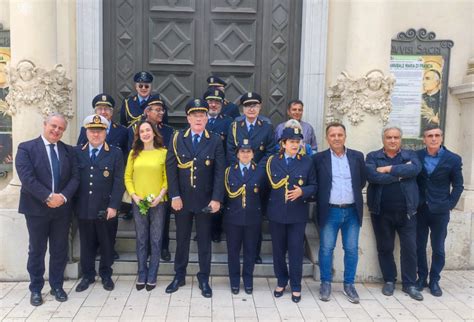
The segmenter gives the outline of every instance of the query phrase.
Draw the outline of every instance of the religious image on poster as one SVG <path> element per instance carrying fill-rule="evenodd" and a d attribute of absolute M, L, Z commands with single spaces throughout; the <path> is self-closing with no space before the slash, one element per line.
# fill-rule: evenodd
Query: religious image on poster
<path fill-rule="evenodd" d="M 7 169 L 4 166 L 0 167 L 0 173 L 10 169 L 12 165 L 13 161 L 12 156 L 12 137 L 11 133 L 12 129 L 12 124 L 11 117 L 4 113 L 0 112 L 0 165 L 7 165 Z M 10 48 L 6 47 L 0 47 L 0 104 L 6 104 L 5 99 L 8 93 L 9 88 L 8 83 L 6 71 L 6 66 L 10 59 Z"/>
<path fill-rule="evenodd" d="M 395 76 L 396 80 L 395 86 L 392 95 L 392 111 L 390 115 L 390 121 L 399 124 L 402 128 L 404 132 L 404 137 L 408 139 L 417 139 L 421 138 L 423 129 L 429 124 L 441 125 L 441 98 L 442 74 L 444 61 L 442 56 L 392 55 L 390 67 L 391 73 Z"/>

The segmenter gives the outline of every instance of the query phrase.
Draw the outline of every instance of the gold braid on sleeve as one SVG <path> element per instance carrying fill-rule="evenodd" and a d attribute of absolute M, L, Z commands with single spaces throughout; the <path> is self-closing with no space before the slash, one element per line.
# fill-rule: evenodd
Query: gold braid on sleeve
<path fill-rule="evenodd" d="M 234 138 L 234 142 L 236 147 L 238 146 L 237 136 L 237 132 L 236 130 L 237 126 L 237 122 L 235 120 L 232 127 L 232 133 Z"/>
<path fill-rule="evenodd" d="M 183 169 L 190 169 L 190 182 L 191 186 L 194 186 L 194 160 L 189 161 L 185 163 L 182 162 L 177 151 L 177 138 L 179 134 L 179 131 L 176 131 L 173 137 L 173 148 L 177 161 L 178 165 L 178 168 Z"/>
<path fill-rule="evenodd" d="M 128 127 L 132 126 L 134 124 L 140 120 L 142 115 L 141 114 L 137 116 L 136 117 L 132 115 L 130 111 L 128 101 L 128 97 L 125 101 L 126 115 L 130 120 L 130 123 Z"/>
<path fill-rule="evenodd" d="M 271 162 L 274 156 L 270 156 L 266 164 L 266 170 L 267 176 L 270 182 L 272 189 L 276 190 L 284 186 L 285 188 L 285 204 L 287 201 L 288 185 L 289 175 L 285 175 L 287 176 L 276 183 L 272 180 L 271 168 L 270 170 L 270 168 Z"/>
<path fill-rule="evenodd" d="M 230 167 L 228 167 L 225 172 L 225 186 L 228 196 L 233 199 L 242 196 L 242 208 L 246 208 L 246 185 L 244 184 L 238 189 L 234 192 L 232 192 L 229 186 L 228 177 L 229 177 Z"/>

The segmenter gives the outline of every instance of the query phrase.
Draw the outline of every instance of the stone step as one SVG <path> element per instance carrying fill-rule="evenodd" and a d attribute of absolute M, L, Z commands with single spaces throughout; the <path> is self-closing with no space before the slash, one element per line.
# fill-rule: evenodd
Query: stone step
<path fill-rule="evenodd" d="M 134 239 L 136 238 L 136 234 L 135 230 L 118 230 L 117 233 L 117 239 L 123 238 Z M 271 235 L 268 233 L 263 233 L 262 236 L 262 241 L 271 241 Z M 170 240 L 176 240 L 176 232 L 174 231 L 170 231 L 169 234 Z M 221 236 L 221 238 L 224 242 L 226 240 L 226 236 L 224 232 Z M 194 231 L 191 235 L 191 242 L 193 242 L 193 239 L 195 235 Z"/>
<path fill-rule="evenodd" d="M 120 253 L 120 260 L 116 260 L 113 266 L 114 275 L 136 275 L 137 271 L 137 267 L 136 254 L 131 252 L 129 253 Z M 226 254 L 212 254 L 211 273 L 214 276 L 228 276 L 227 256 Z M 262 264 L 255 264 L 254 275 L 256 277 L 273 277 L 274 273 L 272 259 L 272 255 L 262 255 Z M 194 275 L 198 273 L 199 269 L 198 257 L 197 253 L 190 253 L 187 271 L 187 275 Z M 174 275 L 174 254 L 172 254 L 172 261 L 168 262 L 161 261 L 158 275 Z M 313 276 L 314 267 L 308 258 L 304 258 L 303 263 L 303 277 Z M 99 257 L 96 261 L 96 267 L 98 270 L 99 261 Z"/>
<path fill-rule="evenodd" d="M 116 239 L 115 250 L 120 253 L 125 252 L 135 252 L 136 246 L 136 238 L 127 238 L 121 237 Z M 212 253 L 227 253 L 227 243 L 225 239 L 219 243 L 212 242 Z M 272 247 L 271 240 L 262 240 L 261 254 L 272 254 Z M 176 248 L 176 239 L 170 239 L 169 248 L 170 252 L 174 252 Z M 197 253 L 197 242 L 192 241 L 190 244 L 190 252 Z M 225 235 L 221 236 L 225 238 Z"/>

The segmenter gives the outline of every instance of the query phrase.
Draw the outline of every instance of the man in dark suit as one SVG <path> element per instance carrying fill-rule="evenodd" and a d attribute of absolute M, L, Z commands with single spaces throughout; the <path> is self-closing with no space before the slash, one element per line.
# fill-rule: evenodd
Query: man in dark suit
<path fill-rule="evenodd" d="M 420 205 L 418 209 L 417 236 L 418 279 L 416 285 L 418 290 L 422 291 L 424 287 L 429 287 L 431 294 L 438 297 L 442 295 L 442 290 L 439 285 L 440 275 L 445 263 L 445 252 L 444 245 L 447 234 L 447 228 L 450 217 L 450 212 L 456 205 L 462 193 L 463 189 L 462 160 L 460 156 L 450 151 L 442 145 L 443 141 L 443 133 L 438 125 L 430 125 L 424 129 L 423 141 L 427 148 L 417 151 L 418 156 L 423 166 L 421 171 L 417 178 L 420 195 Z M 432 251 L 431 269 L 428 270 L 426 249 L 429 234 L 430 235 Z M 428 274 L 430 279 L 428 284 Z"/>
<path fill-rule="evenodd" d="M 68 236 L 72 213 L 71 200 L 79 184 L 78 173 L 73 148 L 59 141 L 67 127 L 67 120 L 61 114 L 51 114 L 44 122 L 43 132 L 41 136 L 33 140 L 24 142 L 19 145 L 15 161 L 17 173 L 22 184 L 20 197 L 19 212 L 25 214 L 26 221 L 29 234 L 29 250 L 27 266 L 31 281 L 29 288 L 31 292 L 30 303 L 34 306 L 40 306 L 43 302 L 41 292 L 44 285 L 44 276 L 45 268 L 44 258 L 49 241 L 50 260 L 49 265 L 49 283 L 51 287 L 51 293 L 57 301 L 63 302 L 67 300 L 67 295 L 63 289 L 64 271 L 67 262 L 68 242 Z"/>
<path fill-rule="evenodd" d="M 344 294 L 351 303 L 359 303 L 359 297 L 354 285 L 358 259 L 358 244 L 359 232 L 363 216 L 363 205 L 362 190 L 366 182 L 366 175 L 364 157 L 362 153 L 345 147 L 346 131 L 344 125 L 340 123 L 331 123 L 326 128 L 326 138 L 329 145 L 328 149 L 313 156 L 319 188 L 317 192 L 317 212 L 316 217 L 320 230 L 320 243 L 319 256 L 321 285 L 320 292 L 320 300 L 329 301 L 331 290 L 333 253 L 336 243 L 338 231 L 341 231 L 344 254 Z"/>
<path fill-rule="evenodd" d="M 125 190 L 124 183 L 124 165 L 122 153 L 118 148 L 108 145 L 106 141 L 106 130 L 109 126 L 108 119 L 99 115 L 89 115 L 84 121 L 88 142 L 83 147 L 77 146 L 75 149 L 80 178 L 80 183 L 75 202 L 75 213 L 78 217 L 80 240 L 81 266 L 83 278 L 76 288 L 77 293 L 87 289 L 95 280 L 96 273 L 95 266 L 95 260 L 98 246 L 100 250 L 100 257 L 99 273 L 104 289 L 110 291 L 114 289 L 114 283 L 112 279 L 113 250 L 115 242 L 117 221 L 117 211 L 120 206 L 123 194 Z"/>
<path fill-rule="evenodd" d="M 171 207 L 175 212 L 177 245 L 175 260 L 175 278 L 166 289 L 166 293 L 172 293 L 185 284 L 186 268 L 188 263 L 191 231 L 194 217 L 196 221 L 196 227 L 200 270 L 197 276 L 203 297 L 212 297 L 212 290 L 209 285 L 209 279 L 211 264 L 211 213 L 216 213 L 220 209 L 224 196 L 224 184 L 225 158 L 221 139 L 218 135 L 208 132 L 205 128 L 207 121 L 208 106 L 205 100 L 193 99 L 186 106 L 186 111 L 189 128 L 175 133 L 167 155 L 166 167 L 168 182 L 168 194 L 171 199 Z"/>

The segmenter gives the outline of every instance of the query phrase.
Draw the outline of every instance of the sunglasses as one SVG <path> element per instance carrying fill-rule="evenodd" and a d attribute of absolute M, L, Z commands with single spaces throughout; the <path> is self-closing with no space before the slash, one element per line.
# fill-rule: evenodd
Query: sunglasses
<path fill-rule="evenodd" d="M 138 86 L 141 90 L 142 88 L 149 89 L 150 87 L 150 85 L 146 84 L 139 84 Z"/>

